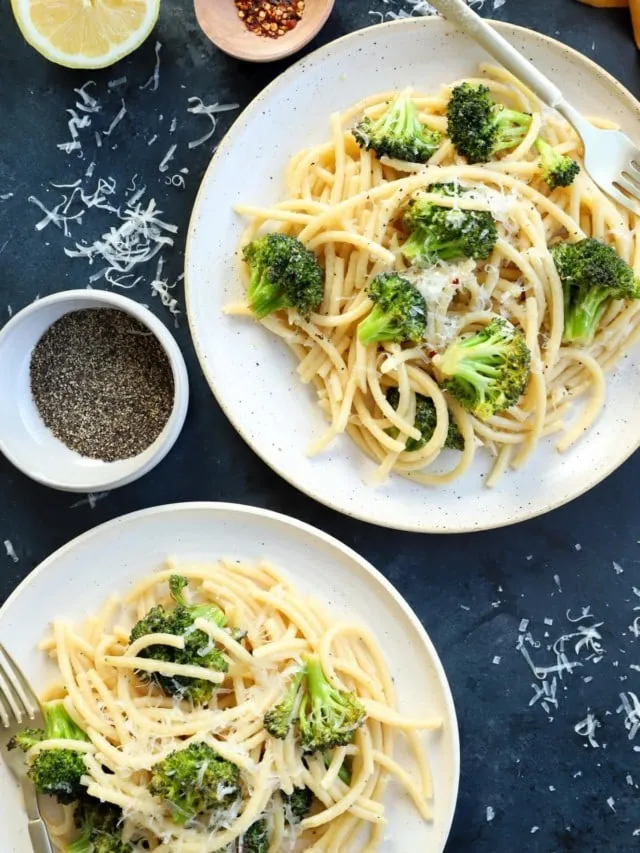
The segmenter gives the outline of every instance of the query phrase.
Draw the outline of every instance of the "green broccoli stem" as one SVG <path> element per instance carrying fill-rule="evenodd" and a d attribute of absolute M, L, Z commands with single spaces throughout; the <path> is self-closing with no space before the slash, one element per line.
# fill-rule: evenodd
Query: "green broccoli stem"
<path fill-rule="evenodd" d="M 447 376 L 455 376 L 459 380 L 465 381 L 475 388 L 483 399 L 492 379 L 499 377 L 501 371 L 490 362 L 497 356 L 501 356 L 501 347 L 489 341 L 478 342 L 473 338 L 459 341 L 457 345 L 450 347 L 437 361 L 437 366 Z"/>
<path fill-rule="evenodd" d="M 43 706 L 43 713 L 45 721 L 45 730 L 47 739 L 75 740 L 78 741 L 89 742 L 89 739 L 85 732 L 75 723 L 68 713 L 65 707 L 61 702 L 58 702 Z"/>
<path fill-rule="evenodd" d="M 358 329 L 358 336 L 361 343 L 366 346 L 392 337 L 389 330 L 394 322 L 379 304 L 375 304 L 369 315 L 360 322 Z"/>
<path fill-rule="evenodd" d="M 260 319 L 286 306 L 286 300 L 282 294 L 279 286 L 271 283 L 267 271 L 261 269 L 257 267 L 252 270 L 248 290 L 248 296 L 251 308 L 254 314 Z"/>
<path fill-rule="evenodd" d="M 226 617 L 222 610 L 214 604 L 207 603 L 188 605 L 185 600 L 183 595 L 183 591 L 188 585 L 188 580 L 182 576 L 178 575 L 172 575 L 169 581 L 170 593 L 172 598 L 177 605 L 186 609 L 194 621 L 198 618 L 202 618 L 215 624 L 219 627 L 224 627 L 226 623 Z"/>
<path fill-rule="evenodd" d="M 422 127 L 418 119 L 416 107 L 411 99 L 405 93 L 402 97 L 398 97 L 381 119 L 376 129 L 380 135 L 388 133 L 395 134 L 401 136 L 413 134 L 418 135 L 422 134 Z"/>
<path fill-rule="evenodd" d="M 566 312 L 563 336 L 563 342 L 583 345 L 589 345 L 593 340 L 599 323 L 607 307 L 611 295 L 609 289 L 592 287 L 580 302 L 573 306 Z"/>
<path fill-rule="evenodd" d="M 563 157 L 560 153 L 555 150 L 552 146 L 539 136 L 538 136 L 534 143 L 537 150 L 541 157 L 542 166 L 545 171 L 552 171 L 561 165 Z"/>
<path fill-rule="evenodd" d="M 300 692 L 300 686 L 305 674 L 304 667 L 297 672 L 283 698 L 278 704 L 265 714 L 264 720 L 267 731 L 274 737 L 282 739 L 286 738 L 292 723 L 294 717 L 298 709 L 298 699 Z"/>
<path fill-rule="evenodd" d="M 493 150 L 498 151 L 513 147 L 521 142 L 529 128 L 531 121 L 531 115 L 504 108 L 496 110 L 494 119 L 498 132 L 498 136 Z"/>
<path fill-rule="evenodd" d="M 92 834 L 92 830 L 90 826 L 86 826 L 74 842 L 67 846 L 65 853 L 93 853 L 94 849 L 94 846 L 91 839 Z"/>
<path fill-rule="evenodd" d="M 324 673 L 319 657 L 313 657 L 307 658 L 305 670 L 307 679 L 308 690 L 311 700 L 312 708 L 327 707 L 341 707 L 340 703 L 336 702 L 336 692 L 327 679 Z"/>

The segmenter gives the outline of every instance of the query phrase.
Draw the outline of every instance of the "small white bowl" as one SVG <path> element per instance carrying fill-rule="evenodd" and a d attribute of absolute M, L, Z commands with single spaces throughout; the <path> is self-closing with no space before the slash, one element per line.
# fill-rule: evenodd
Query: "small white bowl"
<path fill-rule="evenodd" d="M 129 483 L 144 475 L 162 460 L 176 441 L 185 420 L 189 394 L 189 381 L 183 357 L 175 339 L 162 323 L 147 309 L 130 299 L 107 291 L 91 290 L 71 290 L 54 294 L 34 302 L 15 315 L 0 331 L 0 450 L 12 464 L 34 480 L 50 487 L 71 492 L 93 492 L 109 490 Z M 174 399 L 172 411 L 160 435 L 145 451 L 133 457 L 113 462 L 105 462 L 83 456 L 65 446 L 44 424 L 34 402 L 30 385 L 30 362 L 33 349 L 46 330 L 64 314 L 88 308 L 110 308 L 120 310 L 135 318 L 153 333 L 163 348 L 171 364 L 174 382 Z"/>

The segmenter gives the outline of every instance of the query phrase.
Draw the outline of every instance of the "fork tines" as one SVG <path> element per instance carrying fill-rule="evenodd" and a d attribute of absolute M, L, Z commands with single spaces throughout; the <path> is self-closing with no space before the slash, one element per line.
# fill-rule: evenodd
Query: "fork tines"
<path fill-rule="evenodd" d="M 33 720 L 38 712 L 38 701 L 26 678 L 2 644 L 0 644 L 0 722 L 7 729 L 14 721 L 21 725 L 27 719 Z"/>

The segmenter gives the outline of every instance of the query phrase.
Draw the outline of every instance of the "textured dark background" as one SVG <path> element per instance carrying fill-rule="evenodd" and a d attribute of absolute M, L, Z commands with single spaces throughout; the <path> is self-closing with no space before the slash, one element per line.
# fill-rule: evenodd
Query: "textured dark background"
<path fill-rule="evenodd" d="M 146 478 L 106 496 L 94 505 L 70 506 L 81 498 L 38 487 L 0 458 L 0 542 L 8 538 L 17 551 L 18 563 L 0 550 L 0 601 L 51 551 L 92 526 L 127 512 L 160 503 L 200 499 L 245 502 L 291 514 L 322 528 L 358 550 L 384 572 L 419 614 L 444 661 L 457 706 L 462 740 L 462 772 L 460 797 L 448 852 L 601 851 L 640 849 L 637 778 L 640 783 L 640 735 L 631 742 L 617 711 L 620 691 L 640 691 L 640 646 L 629 631 L 640 580 L 639 456 L 587 495 L 545 517 L 509 529 L 452 538 L 395 533 L 342 517 L 298 493 L 267 468 L 235 433 L 210 394 L 197 364 L 184 315 L 176 334 L 186 356 L 192 383 L 191 406 L 185 430 L 170 456 Z M 84 261 L 64 257 L 61 232 L 50 226 L 39 234 L 33 229 L 41 214 L 26 200 L 32 195 L 51 205 L 60 195 L 48 184 L 81 178 L 92 157 L 89 144 L 84 161 L 62 153 L 55 145 L 68 139 L 66 110 L 75 103 L 74 88 L 93 78 L 103 110 L 96 127 L 107 126 L 125 96 L 128 112 L 105 147 L 96 152 L 96 177 L 112 175 L 123 188 L 137 172 L 155 196 L 166 220 L 180 225 L 179 238 L 168 269 L 174 277 L 180 272 L 189 213 L 212 145 L 188 151 L 186 143 L 205 131 L 208 120 L 186 115 L 187 96 L 246 105 L 287 63 L 261 67 L 240 63 L 217 52 L 199 32 L 189 0 L 165 0 L 156 34 L 162 45 L 159 91 L 139 90 L 154 68 L 154 37 L 121 65 L 100 73 L 69 72 L 48 63 L 22 42 L 6 0 L 0 6 L 0 195 L 14 193 L 0 204 L 0 323 L 37 296 L 87 284 L 89 270 Z M 495 12 L 487 0 L 483 12 L 552 35 L 599 62 L 637 95 L 640 91 L 638 59 L 625 10 L 593 10 L 572 0 L 509 0 Z M 589 662 L 561 682 L 550 721 L 539 703 L 529 708 L 534 679 L 516 645 L 522 618 L 543 646 L 530 650 L 536 661 L 547 666 L 556 660 L 546 647 L 567 628 L 566 609 L 576 613 L 588 604 L 597 615 L 605 653 L 599 663 Z M 380 19 L 368 13 L 410 8 L 399 0 L 338 0 L 332 17 L 314 46 Z M 185 190 L 166 186 L 157 166 L 172 141 L 179 143 L 175 166 L 189 168 Z M 573 730 L 589 709 L 600 722 L 595 749 Z M 143 283 L 127 294 L 147 303 L 169 324 L 172 320 Z M 99 215 L 82 233 L 101 234 Z M 108 81 L 127 75 L 123 88 L 108 90 Z M 170 138 L 166 126 L 173 115 L 178 117 L 177 131 Z M 218 140 L 234 114 L 226 114 L 219 123 Z M 487 806 L 496 813 L 488 822 Z M 159 142 L 147 145 L 155 132 Z"/>

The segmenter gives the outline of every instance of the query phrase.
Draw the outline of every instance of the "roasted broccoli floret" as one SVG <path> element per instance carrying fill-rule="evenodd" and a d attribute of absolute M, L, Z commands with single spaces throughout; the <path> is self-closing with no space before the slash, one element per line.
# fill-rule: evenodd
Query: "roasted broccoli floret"
<path fill-rule="evenodd" d="M 300 705 L 298 724 L 302 746 L 306 752 L 322 751 L 351 743 L 356 729 L 364 723 L 366 716 L 366 710 L 355 694 L 336 690 L 327 680 L 318 657 L 312 656 L 307 659 L 305 667 L 307 688 Z"/>
<path fill-rule="evenodd" d="M 541 156 L 540 167 L 543 179 L 552 190 L 558 187 L 567 187 L 571 185 L 580 171 L 580 166 L 574 159 L 558 152 L 548 143 L 540 137 L 536 138 L 535 144 L 538 151 Z"/>
<path fill-rule="evenodd" d="M 365 345 L 383 341 L 420 341 L 424 336 L 426 328 L 426 301 L 420 292 L 406 279 L 395 273 L 384 273 L 373 278 L 368 288 L 368 294 L 374 305 L 371 311 L 358 325 L 358 335 L 361 342 Z"/>
<path fill-rule="evenodd" d="M 433 363 L 444 378 L 443 387 L 470 412 L 483 420 L 507 409 L 516 403 L 526 388 L 530 370 L 530 353 L 522 333 L 505 320 L 496 318 L 480 331 L 454 341 L 443 354 L 433 357 Z"/>
<path fill-rule="evenodd" d="M 207 743 L 192 743 L 187 747 L 174 752 L 153 767 L 149 788 L 151 793 L 162 800 L 170 811 L 173 822 L 182 825 L 236 798 L 239 794 L 240 772 L 236 765 L 220 757 Z"/>
<path fill-rule="evenodd" d="M 632 300 L 640 298 L 640 284 L 632 269 L 617 253 L 613 248 L 594 238 L 587 238 L 575 243 L 558 243 L 552 249 L 553 258 L 563 287 L 564 297 L 564 342 L 581 345 L 589 344 L 593 339 L 599 323 L 610 301 L 615 299 Z"/>
<path fill-rule="evenodd" d="M 110 804 L 101 802 L 92 798 L 88 798 L 80 802 L 74 813 L 74 821 L 79 833 L 78 838 L 66 848 L 66 853 L 133 853 L 134 848 L 132 844 L 123 841 L 120 828 L 122 817 L 121 810 Z"/>
<path fill-rule="evenodd" d="M 454 88 L 447 108 L 448 134 L 457 152 L 466 158 L 470 163 L 487 162 L 499 151 L 514 147 L 522 141 L 530 125 L 531 116 L 505 107 L 494 102 L 487 87 L 483 85 L 475 86 L 465 82 Z"/>
<path fill-rule="evenodd" d="M 86 771 L 82 752 L 71 749 L 44 749 L 38 754 L 30 765 L 28 774 L 39 792 L 55 797 L 61 804 L 70 804 L 87 791 L 80 781 Z M 26 752 L 37 743 L 46 740 L 70 740 L 88 742 L 88 737 L 71 718 L 61 702 L 51 702 L 43 707 L 45 729 L 26 729 L 19 732 L 8 744 L 8 749 L 19 748 Z"/>
<path fill-rule="evenodd" d="M 463 257 L 477 260 L 489 258 L 497 239 L 497 231 L 494 219 L 489 212 L 444 207 L 429 201 L 419 195 L 411 200 L 405 212 L 403 221 L 410 234 L 402 249 L 404 256 L 412 263 L 419 266 L 426 266 L 438 260 L 451 260 Z M 456 197 L 470 191 L 456 184 L 431 184 L 427 192 Z"/>
<path fill-rule="evenodd" d="M 302 694 L 302 682 L 305 676 L 305 670 L 303 667 L 294 677 L 282 701 L 266 713 L 264 717 L 264 727 L 274 738 L 285 739 L 297 714 Z"/>
<path fill-rule="evenodd" d="M 269 830 L 267 820 L 262 818 L 251 825 L 241 838 L 241 841 L 237 849 L 243 853 L 268 853 L 270 845 Z"/>
<path fill-rule="evenodd" d="M 290 795 L 280 791 L 285 813 L 285 818 L 289 824 L 294 824 L 299 823 L 307 816 L 311 809 L 314 798 L 313 792 L 308 787 L 295 788 Z"/>
<path fill-rule="evenodd" d="M 228 662 L 220 650 L 214 646 L 207 634 L 194 628 L 196 618 L 204 619 L 224 628 L 226 621 L 225 615 L 216 605 L 208 603 L 190 605 L 184 604 L 183 591 L 188 581 L 179 575 L 172 575 L 170 581 L 170 592 L 176 606 L 167 610 L 161 605 L 152 608 L 147 615 L 134 626 L 130 638 L 131 643 L 143 636 L 155 633 L 166 633 L 182 636 L 184 640 L 184 650 L 162 645 L 150 646 L 139 653 L 140 657 L 182 664 L 190 664 L 226 672 L 228 668 Z M 195 679 L 179 676 L 167 676 L 157 673 L 148 673 L 141 670 L 136 673 L 141 680 L 157 684 L 166 694 L 188 699 L 196 703 L 208 702 L 216 686 L 205 679 Z"/>
<path fill-rule="evenodd" d="M 243 248 L 243 257 L 250 270 L 250 279 L 248 289 L 248 298 L 251 309 L 260 320 L 272 312 L 287 308 L 293 308 L 306 318 L 322 301 L 324 290 L 324 273 L 313 252 L 308 249 L 297 238 L 276 232 L 272 232 L 252 241 Z"/>
<path fill-rule="evenodd" d="M 440 134 L 427 128 L 419 121 L 417 108 L 407 91 L 400 93 L 391 103 L 382 116 L 376 120 L 366 117 L 355 126 L 352 132 L 357 142 L 362 148 L 374 150 L 378 157 L 384 156 L 405 161 L 423 163 L 429 160 L 438 148 L 442 139 Z"/>
<path fill-rule="evenodd" d="M 416 408 L 414 425 L 421 433 L 420 439 L 408 438 L 405 445 L 405 450 L 410 452 L 419 450 L 426 445 L 433 435 L 437 422 L 436 410 L 432 399 L 420 394 L 416 394 Z M 464 450 L 464 439 L 454 419 L 450 415 L 447 436 L 443 447 L 450 449 Z M 386 395 L 388 402 L 394 409 L 398 408 L 400 395 L 397 387 L 392 387 L 387 390 Z M 394 427 L 388 431 L 395 438 L 398 434 L 398 430 Z"/>

